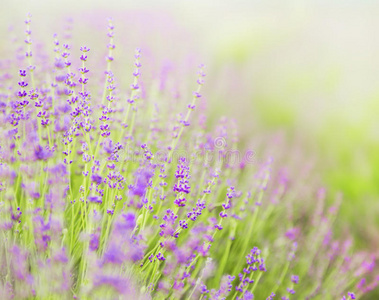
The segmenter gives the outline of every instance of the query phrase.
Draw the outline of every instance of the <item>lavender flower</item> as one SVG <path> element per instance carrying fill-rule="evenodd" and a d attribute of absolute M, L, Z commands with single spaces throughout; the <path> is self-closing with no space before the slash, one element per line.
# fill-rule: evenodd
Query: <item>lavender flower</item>
<path fill-rule="evenodd" d="M 35 38 L 29 13 L 25 22 L 25 36 L 19 44 L 11 29 L 0 62 L 0 233 L 3 242 L 0 248 L 1 277 L 0 294 L 2 299 L 153 299 L 273 299 L 277 297 L 303 299 L 320 297 L 321 293 L 342 297 L 351 286 L 355 286 L 360 295 L 375 289 L 379 282 L 376 272 L 376 255 L 364 252 L 355 252 L 352 238 L 340 240 L 334 230 L 333 223 L 339 203 L 325 207 L 326 189 L 315 192 L 311 184 L 300 171 L 304 169 L 304 161 L 291 168 L 286 152 L 276 153 L 275 149 L 281 149 L 244 136 L 239 139 L 235 122 L 224 118 L 217 122 L 214 115 L 208 117 L 207 97 L 214 97 L 211 87 L 203 96 L 204 66 L 200 65 L 192 86 L 187 86 L 186 67 L 175 63 L 175 55 L 161 65 L 154 49 L 135 48 L 131 73 L 132 82 L 125 84 L 125 59 L 135 34 L 143 46 L 151 37 L 149 32 L 115 35 L 115 27 L 111 17 L 103 31 L 106 39 L 102 45 L 96 42 L 79 48 L 80 54 L 75 57 L 76 41 L 72 33 L 77 30 L 80 42 L 80 29 L 71 21 L 66 21 L 62 27 L 63 35 L 52 34 L 52 39 Z M 246 156 L 241 163 L 234 166 L 229 159 L 230 151 L 242 152 L 242 144 L 259 146 L 260 151 L 272 153 L 275 160 L 260 161 L 258 153 L 253 165 Z M 129 20 L 138 21 L 138 12 L 134 16 L 120 20 L 120 28 L 130 28 Z M 349 292 L 342 299 L 356 299 L 355 293 Z M 265 245 L 262 253 L 252 242 Z M 168 21 L 166 17 L 156 24 L 163 27 Z M 143 51 L 146 68 L 142 69 L 141 56 Z M 236 88 L 232 97 L 240 97 Z"/>

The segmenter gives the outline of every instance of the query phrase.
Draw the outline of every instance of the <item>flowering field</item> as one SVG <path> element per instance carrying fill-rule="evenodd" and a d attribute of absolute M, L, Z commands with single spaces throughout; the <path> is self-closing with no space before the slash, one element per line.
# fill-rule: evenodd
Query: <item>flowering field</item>
<path fill-rule="evenodd" d="M 375 266 L 376 254 L 354 247 L 354 235 L 335 231 L 335 223 L 341 202 L 341 196 L 331 195 L 319 184 L 315 170 L 302 149 L 276 137 L 241 136 L 236 120 L 216 114 L 218 109 L 206 100 L 217 93 L 217 83 L 207 72 L 207 64 L 196 55 L 183 56 L 182 49 L 172 51 L 177 63 L 160 61 L 159 52 L 152 54 L 151 49 L 129 43 L 123 31 L 127 23 L 98 14 L 91 28 L 80 27 L 70 18 L 63 20 L 46 37 L 35 31 L 33 15 L 28 14 L 25 19 L 13 20 L 15 27 L 6 32 L 7 47 L 1 47 L 0 74 L 0 299 L 299 299 L 369 299 L 378 282 Z M 91 33 L 102 40 L 91 39 Z"/>

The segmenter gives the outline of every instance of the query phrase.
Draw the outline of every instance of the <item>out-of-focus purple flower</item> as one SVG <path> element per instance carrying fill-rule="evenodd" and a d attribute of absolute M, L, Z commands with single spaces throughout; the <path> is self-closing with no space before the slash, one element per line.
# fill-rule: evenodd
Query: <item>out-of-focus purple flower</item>
<path fill-rule="evenodd" d="M 153 171 L 147 168 L 143 168 L 143 169 L 138 170 L 135 176 L 136 178 L 136 182 L 134 186 L 132 187 L 131 192 L 134 195 L 138 195 L 136 196 L 142 197 L 144 196 L 147 188 L 149 186 L 150 180 L 154 174 Z"/>
<path fill-rule="evenodd" d="M 52 153 L 40 145 L 38 145 L 35 147 L 34 154 L 36 159 L 39 160 L 45 160 L 52 156 Z"/>
<path fill-rule="evenodd" d="M 98 184 L 98 185 L 102 183 L 102 177 L 98 174 L 94 173 L 96 174 L 92 174 L 91 176 L 91 180 L 97 184 Z"/>
<path fill-rule="evenodd" d="M 299 276 L 295 275 L 292 275 L 291 277 L 291 281 L 296 284 L 300 283 L 299 282 Z"/>
<path fill-rule="evenodd" d="M 90 235 L 89 247 L 91 251 L 95 251 L 97 250 L 99 246 L 99 241 L 100 235 L 99 233 L 95 233 Z"/>
<path fill-rule="evenodd" d="M 94 280 L 94 286 L 95 288 L 103 286 L 111 287 L 117 292 L 122 295 L 127 295 L 130 289 L 130 285 L 127 279 L 122 277 L 106 275 L 97 275 Z"/>
<path fill-rule="evenodd" d="M 86 47 L 87 46 L 83 46 L 81 47 L 80 48 L 81 53 L 82 52 L 86 52 L 90 51 L 90 48 Z"/>
<path fill-rule="evenodd" d="M 267 300 L 273 300 L 276 295 L 275 293 L 271 293 L 268 298 L 265 299 Z"/>
<path fill-rule="evenodd" d="M 290 228 L 285 234 L 285 235 L 288 239 L 292 240 L 292 241 L 297 239 L 300 233 L 300 229 L 297 227 L 293 227 L 295 228 Z"/>
<path fill-rule="evenodd" d="M 97 195 L 92 195 L 87 197 L 88 201 L 92 202 L 93 203 L 100 203 L 101 205 L 102 201 L 102 197 L 101 197 Z"/>
<path fill-rule="evenodd" d="M 166 212 L 165 216 L 163 218 L 164 224 L 163 222 L 160 226 L 161 230 L 159 234 L 163 237 L 171 236 L 176 238 L 178 237 L 178 233 L 175 233 L 176 229 L 176 225 L 175 224 L 178 217 L 172 210 L 168 209 Z"/>
<path fill-rule="evenodd" d="M 62 248 L 57 251 L 57 252 L 54 256 L 54 260 L 58 262 L 64 263 L 64 264 L 68 263 L 68 259 L 65 248 Z"/>
<path fill-rule="evenodd" d="M 11 262 L 11 266 L 14 274 L 17 279 L 22 280 L 26 280 L 28 276 L 27 261 L 28 253 L 25 251 L 19 248 L 18 246 L 14 245 L 10 251 L 13 254 Z"/>
<path fill-rule="evenodd" d="M 126 255 L 125 254 L 120 247 L 116 246 L 115 244 L 111 243 L 111 244 L 108 248 L 104 254 L 103 259 L 104 263 L 108 263 L 121 265 L 126 259 Z"/>
<path fill-rule="evenodd" d="M 344 296 L 340 299 L 343 300 L 351 300 L 349 299 L 353 300 L 357 298 L 356 297 L 354 293 L 352 292 L 348 292 L 348 297 Z"/>

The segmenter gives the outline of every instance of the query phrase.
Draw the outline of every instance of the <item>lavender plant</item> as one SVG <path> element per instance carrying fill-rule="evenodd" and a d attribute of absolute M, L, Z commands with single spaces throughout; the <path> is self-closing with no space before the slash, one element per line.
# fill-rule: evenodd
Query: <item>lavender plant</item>
<path fill-rule="evenodd" d="M 31 20 L 28 14 L 26 21 L 25 56 L 9 54 L 1 61 L 0 94 L 1 119 L 0 168 L 0 229 L 1 233 L 0 256 L 0 299 L 302 299 L 357 299 L 376 287 L 377 281 L 373 275 L 375 258 L 371 253 L 354 252 L 350 238 L 343 242 L 333 235 L 333 223 L 336 217 L 338 205 L 326 209 L 324 192 L 306 194 L 301 190 L 307 182 L 292 176 L 272 158 L 260 161 L 252 160 L 250 151 L 236 151 L 240 145 L 234 122 L 223 119 L 217 124 L 208 124 L 198 112 L 199 104 L 205 101 L 200 93 L 205 77 L 205 67 L 200 65 L 197 76 L 187 82 L 194 94 L 173 99 L 163 83 L 168 74 L 158 78 L 159 84 L 151 84 L 143 79 L 143 50 L 137 48 L 134 55 L 133 80 L 127 90 L 112 71 L 117 61 L 113 51 L 117 47 L 112 20 L 108 23 L 108 52 L 104 61 L 99 61 L 94 69 L 88 65 L 93 49 L 77 44 L 67 34 L 60 40 L 58 35 L 52 36 L 53 54 L 45 55 L 34 47 Z M 72 56 L 72 49 L 80 49 L 80 55 Z M 191 104 L 184 103 L 188 96 L 192 97 Z"/>

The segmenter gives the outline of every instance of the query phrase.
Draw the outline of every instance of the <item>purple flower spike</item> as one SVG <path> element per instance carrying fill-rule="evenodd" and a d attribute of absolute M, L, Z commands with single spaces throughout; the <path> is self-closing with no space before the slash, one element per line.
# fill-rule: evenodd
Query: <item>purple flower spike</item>
<path fill-rule="evenodd" d="M 43 148 L 41 145 L 37 145 L 34 151 L 35 157 L 38 160 L 45 160 L 52 156 L 52 153 Z"/>
<path fill-rule="evenodd" d="M 80 51 L 85 53 L 86 52 L 90 51 L 90 48 L 86 47 L 87 46 L 82 46 L 81 48 L 80 46 Z"/>
<path fill-rule="evenodd" d="M 187 166 L 185 158 L 181 158 L 180 157 L 179 162 L 175 176 L 178 180 L 178 182 L 174 184 L 173 190 L 176 194 L 176 198 L 174 202 L 177 206 L 182 207 L 184 207 L 186 202 L 185 194 L 186 194 L 190 193 L 189 178 L 190 180 L 189 170 L 189 166 Z"/>
<path fill-rule="evenodd" d="M 295 275 L 292 275 L 291 277 L 291 281 L 296 284 L 300 283 L 299 282 L 299 276 Z"/>
<path fill-rule="evenodd" d="M 101 205 L 102 201 L 102 198 L 99 196 L 88 196 L 87 200 L 88 198 L 88 202 L 89 201 L 93 203 L 100 203 Z"/>

